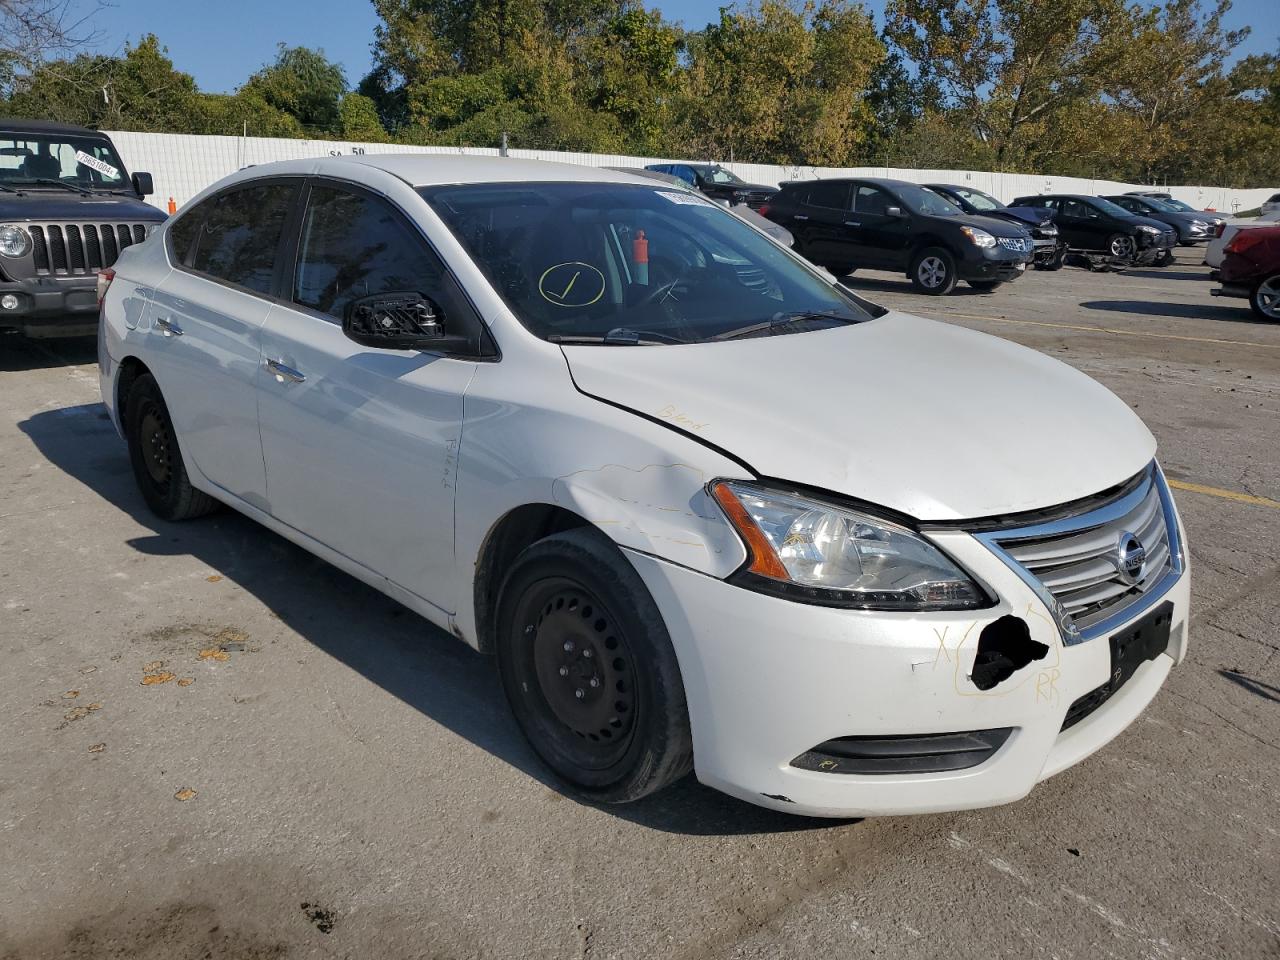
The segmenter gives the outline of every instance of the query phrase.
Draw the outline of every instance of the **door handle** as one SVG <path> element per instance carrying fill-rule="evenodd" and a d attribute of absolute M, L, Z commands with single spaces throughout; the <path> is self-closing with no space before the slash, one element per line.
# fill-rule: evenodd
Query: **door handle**
<path fill-rule="evenodd" d="M 184 332 L 180 325 L 170 319 L 163 317 L 157 317 L 155 320 L 155 325 L 165 337 L 178 336 L 182 336 Z"/>
<path fill-rule="evenodd" d="M 796 220 L 806 221 L 810 218 L 806 215 L 802 215 L 796 214 L 798 215 L 793 215 L 793 219 Z"/>
<path fill-rule="evenodd" d="M 844 221 L 844 225 L 856 227 L 861 226 L 861 223 L 857 221 L 848 220 Z"/>
<path fill-rule="evenodd" d="M 275 376 L 278 382 L 282 383 L 286 382 L 301 383 L 305 381 L 306 377 L 302 373 L 278 360 L 268 359 L 265 364 L 272 372 Z"/>

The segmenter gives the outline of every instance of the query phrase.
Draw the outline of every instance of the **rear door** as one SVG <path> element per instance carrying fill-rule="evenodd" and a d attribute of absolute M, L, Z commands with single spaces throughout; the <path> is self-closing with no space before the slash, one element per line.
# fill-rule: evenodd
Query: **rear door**
<path fill-rule="evenodd" d="M 813 262 L 826 266 L 845 266 L 854 263 L 853 251 L 846 223 L 850 218 L 850 184 L 846 181 L 816 181 L 803 192 L 803 202 L 797 204 L 789 228 L 797 238 L 797 244 L 804 256 Z"/>
<path fill-rule="evenodd" d="M 297 242 L 296 266 L 286 286 L 290 303 L 273 310 L 263 333 L 263 361 L 259 366 L 260 416 L 270 509 L 277 518 L 449 613 L 453 605 L 453 506 L 454 478 L 463 421 L 463 396 L 478 361 L 415 351 L 384 350 L 360 345 L 345 337 L 340 321 L 352 299 L 384 293 L 415 291 L 438 303 L 447 329 L 477 329 L 480 323 L 465 296 L 418 228 L 384 197 L 345 183 L 316 179 L 308 189 Z"/>
<path fill-rule="evenodd" d="M 301 187 L 301 178 L 279 178 L 231 188 L 206 200 L 182 216 L 168 231 L 175 267 L 154 292 L 150 318 L 151 360 L 188 461 L 214 485 L 256 507 L 264 508 L 266 489 L 255 389 L 261 359 L 259 334 L 273 305 L 270 296 L 277 273 L 285 224 Z"/>
<path fill-rule="evenodd" d="M 1054 220 L 1058 223 L 1060 233 L 1070 247 L 1081 249 L 1101 249 L 1104 244 L 1105 237 L 1100 237 L 1095 212 L 1080 200 L 1070 198 L 1057 199 L 1057 215 Z M 1094 218 L 1089 216 L 1090 212 L 1095 213 Z"/>

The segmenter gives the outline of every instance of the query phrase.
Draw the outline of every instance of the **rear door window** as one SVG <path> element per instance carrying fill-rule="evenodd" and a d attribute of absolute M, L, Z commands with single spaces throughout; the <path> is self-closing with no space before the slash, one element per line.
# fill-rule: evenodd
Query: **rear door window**
<path fill-rule="evenodd" d="M 849 211 L 850 185 L 842 182 L 818 182 L 809 188 L 808 197 L 808 203 L 814 206 Z"/>
<path fill-rule="evenodd" d="M 297 185 L 288 183 L 265 183 L 228 191 L 206 201 L 191 260 L 191 268 L 212 278 L 263 294 L 272 293 L 277 259 L 284 225 L 297 194 Z M 183 218 L 194 220 L 199 208 Z"/>

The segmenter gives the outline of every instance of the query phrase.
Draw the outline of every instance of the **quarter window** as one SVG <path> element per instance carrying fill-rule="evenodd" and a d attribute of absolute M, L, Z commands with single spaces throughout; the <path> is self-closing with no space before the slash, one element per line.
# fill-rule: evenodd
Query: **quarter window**
<path fill-rule="evenodd" d="M 439 297 L 446 269 L 436 255 L 385 201 L 328 186 L 316 186 L 311 190 L 301 234 L 293 297 L 297 303 L 341 319 L 347 304 L 354 299 L 384 293 L 412 291 Z"/>
<path fill-rule="evenodd" d="M 210 276 L 261 293 L 271 293 L 275 264 L 283 226 L 296 193 L 296 186 L 279 183 L 269 183 L 234 190 L 221 194 L 207 202 L 191 263 L 192 269 Z M 200 220 L 198 209 L 183 219 Z"/>

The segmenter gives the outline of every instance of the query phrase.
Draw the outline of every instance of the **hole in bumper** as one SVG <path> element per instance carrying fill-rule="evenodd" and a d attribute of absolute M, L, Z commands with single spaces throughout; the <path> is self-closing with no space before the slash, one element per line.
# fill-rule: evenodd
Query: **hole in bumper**
<path fill-rule="evenodd" d="M 1007 727 L 965 732 L 922 735 L 858 736 L 838 738 L 821 743 L 793 759 L 790 766 L 812 771 L 837 774 L 911 774 L 954 771 L 975 767 L 993 756 L 1008 739 L 1014 728 Z"/>

